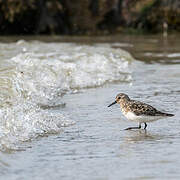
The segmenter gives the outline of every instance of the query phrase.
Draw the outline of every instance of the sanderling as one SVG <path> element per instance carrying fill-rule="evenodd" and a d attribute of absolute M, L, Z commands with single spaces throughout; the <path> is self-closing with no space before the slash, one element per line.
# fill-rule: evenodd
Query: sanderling
<path fill-rule="evenodd" d="M 123 114 L 128 120 L 134 121 L 139 123 L 139 126 L 137 127 L 131 127 L 124 129 L 126 130 L 135 129 L 139 129 L 141 128 L 141 124 L 144 123 L 144 129 L 146 129 L 147 125 L 146 123 L 158 120 L 163 118 L 175 116 L 172 114 L 164 113 L 160 111 L 159 111 L 150 105 L 138 101 L 132 100 L 126 94 L 122 93 L 121 93 L 116 96 L 116 100 L 107 107 L 109 107 L 117 103 L 120 104 L 120 107 Z"/>

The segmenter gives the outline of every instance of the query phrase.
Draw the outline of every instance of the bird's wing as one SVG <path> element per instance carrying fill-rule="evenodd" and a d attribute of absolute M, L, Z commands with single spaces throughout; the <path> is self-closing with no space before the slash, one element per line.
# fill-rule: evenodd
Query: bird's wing
<path fill-rule="evenodd" d="M 129 107 L 130 111 L 134 112 L 137 116 L 142 115 L 154 116 L 159 114 L 159 115 L 162 113 L 155 108 L 150 105 L 137 101 L 132 100 L 132 101 L 129 102 Z"/>

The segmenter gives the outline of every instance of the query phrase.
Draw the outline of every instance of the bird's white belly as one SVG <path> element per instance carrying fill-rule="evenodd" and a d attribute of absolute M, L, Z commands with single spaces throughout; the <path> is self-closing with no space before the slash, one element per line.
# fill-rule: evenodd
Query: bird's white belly
<path fill-rule="evenodd" d="M 127 119 L 131 121 L 134 121 L 142 123 L 145 122 L 150 122 L 155 121 L 159 119 L 166 118 L 162 116 L 150 116 L 142 115 L 138 116 L 134 113 L 133 112 L 129 112 L 125 114 L 124 114 Z"/>

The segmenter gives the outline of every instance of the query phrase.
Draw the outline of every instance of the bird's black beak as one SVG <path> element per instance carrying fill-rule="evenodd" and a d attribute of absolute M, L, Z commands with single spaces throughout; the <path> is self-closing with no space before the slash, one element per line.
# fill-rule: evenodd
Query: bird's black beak
<path fill-rule="evenodd" d="M 115 100 L 114 102 L 107 106 L 109 107 L 117 103 Z"/>

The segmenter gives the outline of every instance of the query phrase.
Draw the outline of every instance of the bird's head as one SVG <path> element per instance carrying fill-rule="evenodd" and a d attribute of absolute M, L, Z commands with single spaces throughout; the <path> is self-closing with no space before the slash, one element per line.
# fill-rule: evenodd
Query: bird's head
<path fill-rule="evenodd" d="M 108 107 L 109 107 L 117 103 L 119 104 L 123 101 L 125 100 L 129 101 L 131 99 L 128 97 L 129 96 L 123 93 L 119 93 L 116 97 L 114 102 L 109 105 Z"/>

